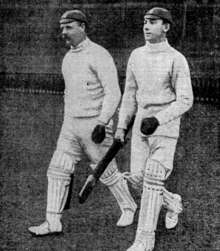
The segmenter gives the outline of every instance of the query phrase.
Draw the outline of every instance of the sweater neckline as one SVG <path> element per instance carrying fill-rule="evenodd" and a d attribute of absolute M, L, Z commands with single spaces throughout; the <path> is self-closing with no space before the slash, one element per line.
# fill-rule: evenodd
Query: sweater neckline
<path fill-rule="evenodd" d="M 145 47 L 146 51 L 151 52 L 160 52 L 165 51 L 170 48 L 170 46 L 167 40 L 167 39 L 163 42 L 152 44 L 148 42 L 147 41 Z"/>
<path fill-rule="evenodd" d="M 88 46 L 90 41 L 88 37 L 86 37 L 86 39 L 81 42 L 75 47 L 71 46 L 71 47 L 70 51 L 73 52 L 78 52 L 83 50 Z"/>

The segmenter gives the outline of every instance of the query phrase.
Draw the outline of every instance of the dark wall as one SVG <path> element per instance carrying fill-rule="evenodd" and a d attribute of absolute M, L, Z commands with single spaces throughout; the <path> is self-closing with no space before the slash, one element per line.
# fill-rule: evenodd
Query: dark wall
<path fill-rule="evenodd" d="M 56 0 L 26 0 L 22 1 L 2 0 L 0 3 L 1 22 L 0 27 L 1 37 L 0 44 L 1 52 L 0 73 L 2 86 L 14 87 L 59 89 L 62 81 L 60 70 L 62 59 L 67 50 L 60 36 L 59 18 L 64 11 L 75 8 L 81 9 L 87 16 L 90 24 L 88 32 L 90 38 L 94 41 L 102 45 L 110 51 L 114 58 L 121 78 L 124 77 L 128 57 L 133 49 L 144 44 L 142 32 L 143 22 L 143 16 L 147 8 L 156 3 L 153 1 L 140 1 L 92 0 L 76 1 L 68 0 L 64 1 Z M 166 1 L 162 1 L 165 7 L 171 10 L 176 25 L 168 35 L 169 42 L 187 56 L 193 77 L 202 76 L 215 76 L 219 75 L 219 48 L 220 40 L 219 36 L 220 28 L 220 5 L 212 1 L 205 0 L 201 1 L 195 1 L 189 0 L 183 4 L 182 1 Z"/>

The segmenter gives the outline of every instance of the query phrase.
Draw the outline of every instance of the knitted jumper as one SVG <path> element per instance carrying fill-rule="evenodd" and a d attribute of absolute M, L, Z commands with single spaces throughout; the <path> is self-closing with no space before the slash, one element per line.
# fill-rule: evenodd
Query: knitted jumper
<path fill-rule="evenodd" d="M 128 63 L 126 75 L 126 84 L 121 106 L 120 110 L 118 128 L 126 128 L 128 123 L 132 116 L 136 113 L 136 118 L 133 130 L 134 133 L 144 136 L 140 130 L 141 122 L 143 118 L 154 116 L 158 119 L 160 125 L 152 136 L 164 136 L 178 138 L 179 134 L 180 117 L 192 106 L 193 100 L 193 96 L 189 68 L 186 59 L 182 54 L 170 46 L 167 41 L 156 44 L 151 44 L 147 42 L 145 46 L 135 49 L 130 56 Z"/>
<path fill-rule="evenodd" d="M 62 72 L 65 82 L 65 93 L 64 97 L 65 103 L 65 115 L 72 117 L 88 117 L 99 116 L 98 120 L 106 124 L 108 123 L 114 114 L 120 101 L 121 95 L 118 80 L 117 71 L 113 59 L 106 49 L 94 43 L 87 38 L 75 48 L 73 48 L 64 56 L 62 67 Z"/>

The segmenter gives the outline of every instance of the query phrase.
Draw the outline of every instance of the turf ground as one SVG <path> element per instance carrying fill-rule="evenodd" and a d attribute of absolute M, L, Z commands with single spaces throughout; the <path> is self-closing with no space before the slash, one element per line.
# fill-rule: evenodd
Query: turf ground
<path fill-rule="evenodd" d="M 62 96 L 47 94 L 38 94 L 11 92 L 1 92 L 1 119 L 0 128 L 1 140 L 0 145 L 1 149 L 0 202 L 1 223 L 0 228 L 0 250 L 9 251 L 115 251 L 124 251 L 132 244 L 137 226 L 138 212 L 135 216 L 134 224 L 126 228 L 119 228 L 115 226 L 120 215 L 120 211 L 113 197 L 105 186 L 99 184 L 84 205 L 79 205 L 77 197 L 78 193 L 90 171 L 88 159 L 84 158 L 76 170 L 71 205 L 71 209 L 64 212 L 63 219 L 64 235 L 55 237 L 33 238 L 27 231 L 27 227 L 43 222 L 45 215 L 47 182 L 46 171 L 56 145 L 57 138 L 62 124 L 63 109 Z M 220 250 L 220 196 L 219 192 L 220 184 L 220 162 L 219 109 L 213 105 L 196 103 L 193 108 L 182 118 L 181 136 L 177 148 L 175 160 L 175 168 L 166 185 L 169 190 L 181 194 L 184 204 L 184 210 L 180 217 L 178 227 L 172 230 L 166 230 L 164 224 L 165 210 L 161 212 L 157 230 L 155 251 L 211 251 Z M 117 160 L 121 171 L 129 170 L 129 143 L 118 155 Z M 139 205 L 140 199 L 135 192 L 131 190 L 133 196 Z"/>

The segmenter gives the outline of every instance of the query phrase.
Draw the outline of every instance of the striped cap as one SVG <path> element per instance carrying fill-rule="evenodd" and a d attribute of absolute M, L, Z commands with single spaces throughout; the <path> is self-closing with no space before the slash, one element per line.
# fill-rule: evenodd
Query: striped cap
<path fill-rule="evenodd" d="M 81 11 L 77 10 L 71 10 L 66 12 L 61 16 L 60 20 L 60 24 L 64 24 L 69 23 L 74 21 L 78 21 L 83 22 L 87 24 L 87 20 L 86 17 Z"/>
<path fill-rule="evenodd" d="M 154 7 L 156 8 L 153 8 L 148 11 L 147 12 L 144 17 L 147 18 L 147 17 L 150 18 L 158 18 L 163 19 L 167 21 L 171 24 L 173 24 L 174 23 L 171 15 L 169 11 L 166 9 L 158 7 Z"/>

